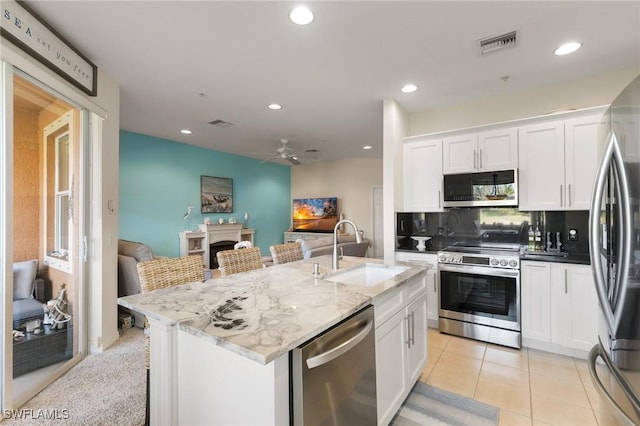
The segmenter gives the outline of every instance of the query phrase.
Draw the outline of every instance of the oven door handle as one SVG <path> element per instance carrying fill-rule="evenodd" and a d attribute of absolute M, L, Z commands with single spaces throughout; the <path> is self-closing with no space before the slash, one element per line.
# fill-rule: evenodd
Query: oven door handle
<path fill-rule="evenodd" d="M 438 271 L 448 272 L 452 272 L 464 274 L 470 274 L 490 276 L 494 276 L 510 278 L 518 278 L 520 274 L 520 269 L 512 269 L 490 268 L 471 266 L 460 266 L 454 265 L 438 264 Z"/>

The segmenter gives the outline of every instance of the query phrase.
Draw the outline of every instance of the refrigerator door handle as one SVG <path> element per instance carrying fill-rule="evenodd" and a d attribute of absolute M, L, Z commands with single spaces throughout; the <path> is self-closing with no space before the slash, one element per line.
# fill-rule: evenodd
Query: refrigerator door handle
<path fill-rule="evenodd" d="M 599 377 L 596 368 L 596 363 L 598 356 L 602 359 L 609 371 L 620 387 L 631 404 L 637 415 L 640 416 L 640 401 L 634 393 L 631 385 L 625 377 L 620 372 L 616 366 L 611 362 L 604 349 L 600 340 L 590 351 L 588 358 L 588 366 L 591 377 L 598 391 L 610 404 L 629 425 L 634 425 L 635 421 L 629 417 L 622 408 L 605 387 Z"/>
<path fill-rule="evenodd" d="M 631 242 L 628 234 L 631 229 L 631 215 L 628 202 L 629 191 L 625 173 L 623 160 L 615 134 L 611 133 L 608 138 L 609 142 L 599 168 L 596 175 L 590 209 L 589 226 L 590 259 L 598 298 L 606 321 L 610 331 L 614 334 L 620 325 L 622 310 L 626 297 L 626 291 L 629 260 L 629 255 L 631 251 Z M 621 221 L 618 228 L 620 245 L 618 249 L 617 258 L 619 259 L 617 272 L 611 299 L 607 294 L 607 277 L 603 269 L 601 258 L 603 256 L 600 241 L 602 237 L 600 222 L 601 208 L 603 201 L 607 177 L 612 167 L 616 178 L 617 198 L 619 213 Z"/>

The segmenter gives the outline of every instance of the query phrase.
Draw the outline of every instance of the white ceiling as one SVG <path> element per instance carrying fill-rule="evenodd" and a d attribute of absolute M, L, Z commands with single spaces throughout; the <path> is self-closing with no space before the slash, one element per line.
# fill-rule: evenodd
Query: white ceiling
<path fill-rule="evenodd" d="M 299 155 L 310 149 L 318 149 L 318 161 L 341 158 L 382 156 L 382 100 L 393 98 L 409 113 L 547 85 L 610 71 L 640 67 L 640 1 L 495 2 L 363 1 L 308 2 L 316 17 L 309 26 L 296 26 L 287 19 L 294 2 L 146 1 L 26 1 L 28 5 L 121 86 L 121 125 L 123 129 L 231 153 L 265 159 L 251 152 L 274 152 L 284 137 L 290 140 L 290 147 Z M 478 52 L 477 40 L 515 29 L 521 31 L 518 47 L 482 56 Z M 583 42 L 583 48 L 573 55 L 558 58 L 551 53 L 560 43 L 571 40 Z M 402 94 L 399 89 L 409 81 L 420 88 L 413 94 Z M 217 118 L 235 125 L 221 129 L 207 123 Z M 270 111 L 266 105 L 274 102 L 284 105 L 281 111 Z M 189 127 L 194 133 L 185 137 L 179 130 Z M 364 152 L 363 145 L 373 145 L 373 149 Z M 509 75 L 507 84 L 500 78 Z"/>

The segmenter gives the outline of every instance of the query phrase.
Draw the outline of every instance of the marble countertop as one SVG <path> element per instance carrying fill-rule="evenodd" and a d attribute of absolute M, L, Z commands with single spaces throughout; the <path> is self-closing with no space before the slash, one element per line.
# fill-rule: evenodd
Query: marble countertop
<path fill-rule="evenodd" d="M 411 278 L 425 272 L 424 268 L 410 266 L 403 272 L 374 286 L 368 287 L 335 283 L 321 278 L 331 272 L 331 256 L 321 256 L 309 259 L 196 283 L 191 283 L 145 293 L 118 298 L 118 304 L 169 325 L 176 325 L 180 330 L 209 340 L 215 344 L 263 364 L 267 364 L 371 303 L 373 299 L 405 283 Z M 368 263 L 385 264 L 381 259 L 346 257 L 340 262 L 340 272 Z M 320 278 L 312 277 L 313 263 L 320 263 Z"/>

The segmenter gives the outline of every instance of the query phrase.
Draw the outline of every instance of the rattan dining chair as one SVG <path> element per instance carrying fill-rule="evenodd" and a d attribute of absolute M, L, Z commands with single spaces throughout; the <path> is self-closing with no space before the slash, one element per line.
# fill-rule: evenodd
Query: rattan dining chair
<path fill-rule="evenodd" d="M 204 281 L 204 270 L 201 256 L 185 256 L 187 257 L 169 258 L 163 258 L 140 262 L 136 265 L 140 281 L 140 291 L 141 293 L 191 282 Z M 145 366 L 147 373 L 146 417 L 145 424 L 149 424 L 149 416 L 150 408 L 149 404 L 150 378 L 150 339 L 145 330 L 150 326 L 145 316 L 144 326 L 146 335 L 145 342 Z"/>
<path fill-rule="evenodd" d="M 301 244 L 298 242 L 294 242 L 292 243 L 287 243 L 274 245 L 270 246 L 270 250 L 274 264 L 282 264 L 295 261 L 302 260 L 303 258 L 303 252 Z"/>
<path fill-rule="evenodd" d="M 234 250 L 225 250 L 217 252 L 216 255 L 218 262 L 221 276 L 226 276 L 242 272 L 263 268 L 264 266 L 261 259 L 259 247 L 253 247 Z"/>

